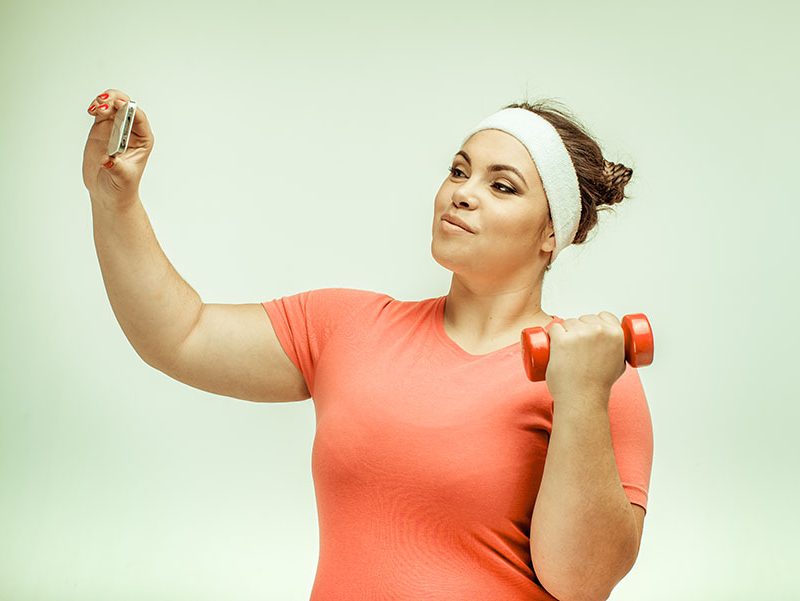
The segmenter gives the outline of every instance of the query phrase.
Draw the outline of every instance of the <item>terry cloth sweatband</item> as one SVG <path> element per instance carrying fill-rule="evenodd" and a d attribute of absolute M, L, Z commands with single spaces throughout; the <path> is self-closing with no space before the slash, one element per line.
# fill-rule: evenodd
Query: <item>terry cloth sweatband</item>
<path fill-rule="evenodd" d="M 488 116 L 467 132 L 462 145 L 476 132 L 486 129 L 495 129 L 506 132 L 517 139 L 527 148 L 542 181 L 553 224 L 556 246 L 550 258 L 551 265 L 561 250 L 572 243 L 578 228 L 581 211 L 581 204 L 578 180 L 574 167 L 564 143 L 552 124 L 538 114 L 524 108 L 514 107 L 500 110 Z"/>

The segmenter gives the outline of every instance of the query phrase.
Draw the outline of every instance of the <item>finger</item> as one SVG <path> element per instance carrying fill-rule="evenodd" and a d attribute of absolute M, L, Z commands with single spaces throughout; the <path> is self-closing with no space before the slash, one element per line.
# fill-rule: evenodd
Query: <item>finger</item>
<path fill-rule="evenodd" d="M 100 121 L 113 117 L 115 113 L 114 108 L 114 104 L 117 99 L 122 98 L 127 101 L 129 98 L 127 94 L 115 89 L 106 89 L 95 97 L 87 108 L 87 112 L 96 117 Z"/>
<path fill-rule="evenodd" d="M 598 315 L 599 318 L 602 319 L 610 324 L 614 324 L 615 325 L 620 326 L 621 324 L 620 320 L 613 313 L 606 311 L 601 311 Z"/>
<path fill-rule="evenodd" d="M 561 325 L 564 332 L 567 332 L 579 326 L 580 324 L 580 319 L 570 318 L 562 321 Z"/>

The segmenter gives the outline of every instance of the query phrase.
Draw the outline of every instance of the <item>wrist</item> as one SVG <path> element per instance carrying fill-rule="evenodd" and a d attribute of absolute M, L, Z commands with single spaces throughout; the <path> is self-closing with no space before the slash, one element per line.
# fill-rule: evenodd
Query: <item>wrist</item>
<path fill-rule="evenodd" d="M 567 393 L 563 393 L 553 397 L 553 410 L 554 414 L 569 416 L 577 413 L 583 415 L 590 413 L 598 413 L 607 414 L 610 395 L 610 391 L 604 389 L 594 388 L 596 389 L 576 390 L 572 390 Z"/>
<path fill-rule="evenodd" d="M 138 194 L 124 198 L 104 199 L 100 197 L 95 197 L 90 195 L 90 199 L 93 212 L 97 211 L 104 214 L 111 214 L 124 212 L 141 201 Z"/>

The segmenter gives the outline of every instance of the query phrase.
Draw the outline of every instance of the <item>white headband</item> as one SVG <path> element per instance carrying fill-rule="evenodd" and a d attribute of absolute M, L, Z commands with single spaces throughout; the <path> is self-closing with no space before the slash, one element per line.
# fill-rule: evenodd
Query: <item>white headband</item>
<path fill-rule="evenodd" d="M 496 129 L 511 134 L 526 147 L 542 180 L 552 219 L 556 244 L 550 259 L 551 264 L 561 250 L 572 243 L 578 228 L 581 211 L 581 203 L 578 179 L 568 152 L 560 136 L 550 122 L 532 111 L 518 107 L 503 109 L 488 116 L 467 132 L 461 146 L 475 133 L 484 129 Z"/>

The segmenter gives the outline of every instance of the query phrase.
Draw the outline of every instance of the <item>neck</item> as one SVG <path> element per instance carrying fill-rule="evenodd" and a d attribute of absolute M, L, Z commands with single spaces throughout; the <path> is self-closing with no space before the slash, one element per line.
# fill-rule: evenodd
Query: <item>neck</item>
<path fill-rule="evenodd" d="M 444 322 L 456 331 L 468 333 L 474 342 L 487 341 L 507 337 L 511 334 L 518 335 L 522 328 L 545 325 L 553 318 L 541 309 L 541 286 L 505 290 L 477 291 L 466 286 L 455 276 L 445 302 L 444 313 Z"/>

